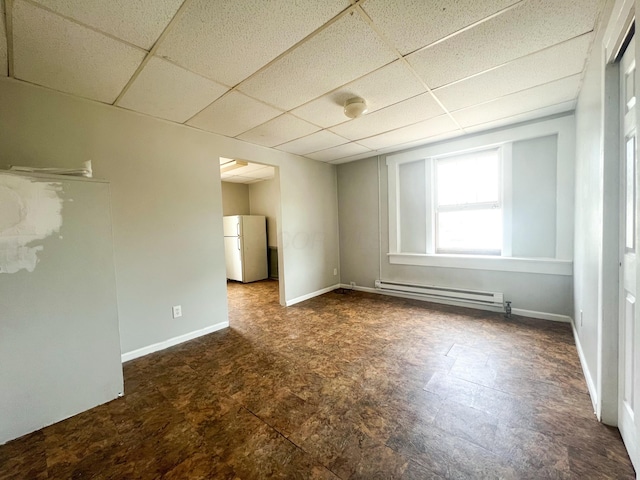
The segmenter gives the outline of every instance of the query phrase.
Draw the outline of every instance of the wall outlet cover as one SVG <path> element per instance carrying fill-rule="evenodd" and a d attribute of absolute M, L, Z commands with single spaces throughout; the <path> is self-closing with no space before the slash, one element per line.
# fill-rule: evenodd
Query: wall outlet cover
<path fill-rule="evenodd" d="M 172 314 L 174 319 L 182 316 L 182 312 L 181 305 L 177 305 L 172 307 Z"/>

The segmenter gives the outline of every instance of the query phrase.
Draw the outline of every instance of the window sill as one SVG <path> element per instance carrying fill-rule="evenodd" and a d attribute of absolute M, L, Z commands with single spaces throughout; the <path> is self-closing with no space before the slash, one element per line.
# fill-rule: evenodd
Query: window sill
<path fill-rule="evenodd" d="M 569 276 L 573 275 L 573 262 L 569 260 L 563 260 L 548 258 L 536 258 L 506 257 L 479 255 L 428 254 L 394 253 L 387 253 L 390 264 L 436 267 L 499 271 Z"/>

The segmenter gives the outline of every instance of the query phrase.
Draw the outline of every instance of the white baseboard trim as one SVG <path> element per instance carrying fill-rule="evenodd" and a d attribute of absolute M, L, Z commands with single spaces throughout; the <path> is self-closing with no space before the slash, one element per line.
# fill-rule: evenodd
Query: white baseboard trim
<path fill-rule="evenodd" d="M 597 411 L 598 397 L 598 393 L 592 376 L 588 367 L 584 353 L 581 344 L 577 330 L 575 326 L 575 323 L 572 319 L 571 324 L 575 343 L 578 354 L 589 392 L 593 407 L 595 412 Z"/>
<path fill-rule="evenodd" d="M 513 314 L 527 317 L 546 320 L 559 322 L 566 323 L 572 323 L 572 318 L 568 316 L 564 315 L 542 312 L 513 308 L 512 311 Z"/>
<path fill-rule="evenodd" d="M 421 295 L 415 295 L 396 292 L 390 292 L 370 287 L 353 286 L 345 284 L 340 284 L 342 288 L 396 297 L 413 299 L 435 303 L 489 311 L 498 312 L 502 312 L 503 308 L 464 302 L 460 302 L 453 300 L 432 298 Z M 567 323 L 572 323 L 571 317 L 563 315 L 514 308 L 512 311 L 513 314 L 532 318 L 555 321 Z"/>
<path fill-rule="evenodd" d="M 340 288 L 341 284 L 335 284 L 335 285 L 321 289 L 311 293 L 289 300 L 287 300 L 285 305 L 288 307 L 301 302 L 332 291 L 338 288 Z"/>
<path fill-rule="evenodd" d="M 135 350 L 122 354 L 121 359 L 122 363 L 174 346 L 207 334 L 229 327 L 229 322 L 226 321 L 198 330 L 185 334 Z"/>

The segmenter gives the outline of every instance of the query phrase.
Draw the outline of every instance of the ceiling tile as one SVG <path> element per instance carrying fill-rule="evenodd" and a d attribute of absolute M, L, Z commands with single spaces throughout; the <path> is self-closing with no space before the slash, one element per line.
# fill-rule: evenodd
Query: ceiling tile
<path fill-rule="evenodd" d="M 429 93 L 425 93 L 377 111 L 346 122 L 331 128 L 334 133 L 353 140 L 372 136 L 408 125 L 440 115 L 445 113 Z"/>
<path fill-rule="evenodd" d="M 6 37 L 5 23 L 4 18 L 5 13 L 4 8 L 4 1 L 0 0 L 0 76 L 8 76 L 7 48 Z"/>
<path fill-rule="evenodd" d="M 348 140 L 324 129 L 320 131 L 312 134 L 278 146 L 277 148 L 281 150 L 300 155 L 304 155 L 308 153 L 329 148 L 347 143 Z"/>
<path fill-rule="evenodd" d="M 17 78 L 65 92 L 108 103 L 113 103 L 144 58 L 145 51 L 125 44 L 30 4 L 19 0 L 13 6 L 14 70 Z"/>
<path fill-rule="evenodd" d="M 438 40 L 520 1 L 521 0 L 458 0 L 454 2 L 447 0 L 433 0 L 429 1 L 419 0 L 367 0 L 362 7 L 372 20 L 393 43 L 396 48 L 404 55 Z"/>
<path fill-rule="evenodd" d="M 174 16 L 184 0 L 139 0 L 135 1 L 127 0 L 92 1 L 82 0 L 32 0 L 56 12 L 150 51 L 153 45 Z"/>
<path fill-rule="evenodd" d="M 231 91 L 193 117 L 187 124 L 215 133 L 227 136 L 234 137 L 284 113 L 236 91 Z"/>
<path fill-rule="evenodd" d="M 227 91 L 227 88 L 157 57 L 152 57 L 122 98 L 118 103 L 119 106 L 158 117 L 182 123 L 189 119 Z"/>
<path fill-rule="evenodd" d="M 333 0 L 292 2 L 288 0 L 272 0 L 268 1 L 242 0 L 215 2 L 208 0 L 192 0 L 186 7 L 159 48 L 157 53 L 191 70 L 230 86 L 235 85 L 307 36 L 349 5 L 349 0 Z"/>
<path fill-rule="evenodd" d="M 308 158 L 326 162 L 362 153 L 370 152 L 370 149 L 356 143 L 350 143 L 304 155 Z"/>
<path fill-rule="evenodd" d="M 358 14 L 344 16 L 310 39 L 239 86 L 240 90 L 284 110 L 289 110 L 362 76 L 394 60 L 396 56 L 392 51 Z"/>
<path fill-rule="evenodd" d="M 271 147 L 299 138 L 319 130 L 319 128 L 289 114 L 284 114 L 248 131 L 237 137 L 242 140 L 261 145 Z"/>
<path fill-rule="evenodd" d="M 581 75 L 575 75 L 570 77 L 499 98 L 490 102 L 456 111 L 451 114 L 464 128 L 493 121 L 550 106 L 575 100 L 580 83 Z"/>
<path fill-rule="evenodd" d="M 273 178 L 274 176 L 275 171 L 274 167 L 265 167 L 263 168 L 255 171 L 248 175 L 252 178 L 259 179 L 264 179 Z"/>
<path fill-rule="evenodd" d="M 377 153 L 371 152 L 366 152 L 341 158 L 333 160 L 327 163 L 337 165 L 347 163 L 367 158 L 371 158 L 377 155 Z"/>
<path fill-rule="evenodd" d="M 525 122 L 563 113 L 574 111 L 577 101 L 573 100 L 554 105 L 511 116 L 465 128 L 465 133 L 476 133 L 506 126 L 510 126 L 518 123 Z"/>
<path fill-rule="evenodd" d="M 291 111 L 297 116 L 326 128 L 344 122 L 346 118 L 343 112 L 343 107 L 346 100 L 356 96 L 366 99 L 369 113 L 422 93 L 425 91 L 423 84 L 419 81 L 403 61 L 398 60 L 334 91 Z"/>
<path fill-rule="evenodd" d="M 377 154 L 383 154 L 394 153 L 403 150 L 405 150 L 450 139 L 464 135 L 468 132 L 464 130 L 458 129 L 435 135 L 427 138 L 394 145 L 378 149 Z"/>
<path fill-rule="evenodd" d="M 535 1 L 524 1 L 513 8 L 479 25 L 425 49 L 408 56 L 408 60 L 432 89 L 486 70 L 512 60 L 590 31 L 593 29 L 602 2 L 598 0 L 564 1 L 552 0 L 537 0 Z"/>
<path fill-rule="evenodd" d="M 376 150 L 413 141 L 425 139 L 447 132 L 456 130 L 460 130 L 454 121 L 447 115 L 441 115 L 441 116 L 429 119 L 415 124 L 358 141 L 361 144 L 373 150 Z"/>
<path fill-rule="evenodd" d="M 586 34 L 542 51 L 518 59 L 486 72 L 435 90 L 434 93 L 448 110 L 452 111 L 467 107 L 569 76 L 580 73 L 583 69 L 593 34 Z"/>
<path fill-rule="evenodd" d="M 249 177 L 239 176 L 235 176 L 231 175 L 221 174 L 221 177 L 222 181 L 234 183 L 248 183 L 254 180 L 253 178 Z"/>

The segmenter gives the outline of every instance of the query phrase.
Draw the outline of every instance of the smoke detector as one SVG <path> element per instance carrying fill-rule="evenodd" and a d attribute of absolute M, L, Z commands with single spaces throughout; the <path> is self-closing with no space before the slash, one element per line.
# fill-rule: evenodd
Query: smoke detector
<path fill-rule="evenodd" d="M 368 107 L 366 102 L 363 98 L 357 97 L 346 100 L 344 107 L 344 113 L 347 117 L 352 118 L 356 118 L 362 115 L 367 112 Z"/>

